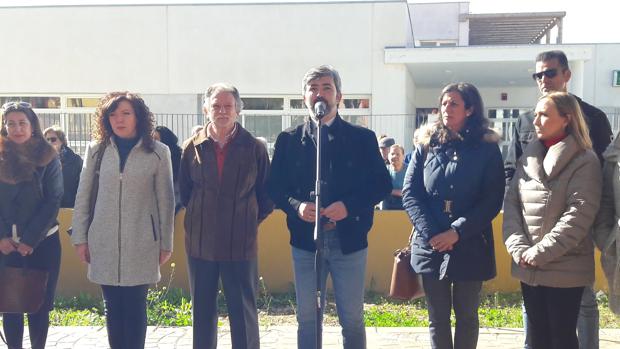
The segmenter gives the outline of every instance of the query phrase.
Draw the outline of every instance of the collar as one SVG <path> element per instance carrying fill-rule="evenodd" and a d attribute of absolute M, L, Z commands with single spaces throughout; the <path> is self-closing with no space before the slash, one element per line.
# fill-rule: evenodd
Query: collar
<path fill-rule="evenodd" d="M 211 133 L 208 133 L 208 127 L 210 123 L 206 124 L 192 139 L 193 144 L 196 146 L 208 141 L 211 141 L 215 143 L 218 143 L 216 139 L 212 135 Z M 226 140 L 228 142 L 233 139 L 239 132 L 240 127 L 238 123 L 239 122 L 235 122 L 235 126 L 232 132 L 227 135 Z"/>
<path fill-rule="evenodd" d="M 572 135 L 569 135 L 547 149 L 541 140 L 537 139 L 528 145 L 525 149 L 522 159 L 524 170 L 530 177 L 540 180 L 546 179 L 550 180 L 559 175 L 562 171 L 570 162 L 574 158 L 583 152 Z"/>
<path fill-rule="evenodd" d="M 325 125 L 329 127 L 331 127 L 335 121 L 339 116 L 337 112 L 336 116 L 329 121 L 325 123 L 322 124 Z M 315 129 L 317 125 L 318 127 L 318 122 L 312 117 L 310 115 L 310 119 L 315 126 Z"/>
<path fill-rule="evenodd" d="M 557 137 L 550 139 L 544 140 L 543 143 L 544 144 L 546 148 L 550 148 L 554 145 L 558 143 L 564 139 L 567 135 L 566 133 L 563 133 Z"/>
<path fill-rule="evenodd" d="M 233 126 L 233 129 L 224 137 L 224 141 L 220 142 L 216 137 L 215 131 L 212 123 L 208 123 L 204 129 L 206 133 L 208 139 L 210 139 L 215 143 L 221 148 L 222 148 L 232 140 L 235 136 L 237 132 L 237 122 L 235 122 Z"/>
<path fill-rule="evenodd" d="M 315 132 L 317 127 L 317 123 L 310 117 L 307 117 L 302 127 L 302 142 L 306 142 L 308 140 L 314 142 L 315 138 Z M 337 114 L 330 122 L 325 124 L 328 128 L 329 135 L 333 137 L 338 134 L 343 122 L 342 118 Z"/>

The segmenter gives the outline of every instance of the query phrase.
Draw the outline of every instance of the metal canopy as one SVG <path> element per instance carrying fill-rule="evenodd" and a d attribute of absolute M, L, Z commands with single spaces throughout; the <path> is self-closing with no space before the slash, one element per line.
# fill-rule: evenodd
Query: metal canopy
<path fill-rule="evenodd" d="M 546 36 L 549 43 L 549 34 L 552 28 L 558 26 L 557 43 L 561 43 L 562 37 L 562 20 L 565 16 L 567 12 L 538 12 L 536 13 L 509 13 L 487 14 L 463 14 L 459 17 L 461 21 L 469 20 L 469 45 L 500 45 L 523 44 L 530 44 L 539 43 L 541 39 Z"/>

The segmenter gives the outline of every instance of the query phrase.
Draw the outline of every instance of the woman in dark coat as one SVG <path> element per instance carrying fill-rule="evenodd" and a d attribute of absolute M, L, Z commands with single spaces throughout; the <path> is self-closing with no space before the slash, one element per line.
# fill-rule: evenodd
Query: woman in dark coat
<path fill-rule="evenodd" d="M 433 348 L 476 348 L 478 335 L 478 314 L 479 298 L 482 282 L 496 276 L 492 227 L 491 222 L 501 208 L 504 190 L 502 156 L 497 143 L 500 137 L 488 127 L 489 122 L 484 116 L 483 104 L 479 93 L 473 85 L 466 83 L 446 85 L 440 96 L 441 117 L 433 124 L 420 132 L 417 146 L 407 170 L 403 190 L 403 204 L 415 228 L 415 236 L 412 242 L 412 252 L 411 263 L 414 270 L 422 275 L 428 305 L 430 322 L 429 329 Z M 450 314 L 453 307 L 456 317 L 456 326 L 454 346 L 451 331 Z"/>
<path fill-rule="evenodd" d="M 178 137 L 168 128 L 164 126 L 156 126 L 153 132 L 153 138 L 165 144 L 169 148 L 171 156 L 174 188 L 175 200 L 175 215 L 182 206 L 180 198 L 179 183 L 179 177 L 178 177 L 180 166 L 182 150 L 178 144 Z"/>
<path fill-rule="evenodd" d="M 7 265 L 21 267 L 25 261 L 30 268 L 48 271 L 48 280 L 44 303 L 36 313 L 28 314 L 28 322 L 31 345 L 33 349 L 41 349 L 45 347 L 49 324 L 49 312 L 52 308 L 55 290 L 60 266 L 61 248 L 56 219 L 63 191 L 61 165 L 55 150 L 43 137 L 38 118 L 27 102 L 9 102 L 2 107 L 2 127 L 0 134 L 0 261 Z M 3 314 L 3 326 L 9 348 L 22 348 L 24 325 L 23 314 Z"/>
<path fill-rule="evenodd" d="M 73 208 L 75 203 L 75 199 L 77 191 L 83 163 L 82 158 L 71 149 L 68 145 L 65 133 L 59 126 L 55 125 L 44 130 L 43 134 L 45 138 L 54 148 L 59 154 L 62 167 L 64 189 L 64 193 L 60 207 L 65 208 Z"/>

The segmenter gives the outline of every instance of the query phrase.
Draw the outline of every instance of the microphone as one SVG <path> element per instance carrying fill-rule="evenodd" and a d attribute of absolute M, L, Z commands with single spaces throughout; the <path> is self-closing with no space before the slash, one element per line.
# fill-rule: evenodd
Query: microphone
<path fill-rule="evenodd" d="M 318 119 L 322 119 L 325 115 L 327 112 L 328 107 L 327 103 L 323 100 L 319 99 L 320 100 L 317 100 L 314 106 L 314 111 L 317 118 Z"/>

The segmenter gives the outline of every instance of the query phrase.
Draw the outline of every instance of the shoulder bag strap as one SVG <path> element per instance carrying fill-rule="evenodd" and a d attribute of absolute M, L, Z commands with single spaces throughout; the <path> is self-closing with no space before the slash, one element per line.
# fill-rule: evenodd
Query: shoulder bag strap
<path fill-rule="evenodd" d="M 98 194 L 100 171 L 102 161 L 107 145 L 107 141 L 102 142 L 96 155 L 95 168 L 93 181 L 91 187 L 91 192 L 89 206 L 89 218 L 88 229 L 94 217 L 94 211 L 97 199 Z"/>

